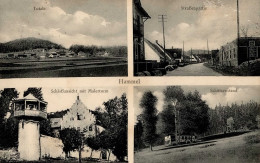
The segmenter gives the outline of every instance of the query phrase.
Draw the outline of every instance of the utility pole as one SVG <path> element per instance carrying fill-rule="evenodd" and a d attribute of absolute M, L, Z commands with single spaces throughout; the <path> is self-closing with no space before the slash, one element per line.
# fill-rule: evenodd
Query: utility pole
<path fill-rule="evenodd" d="M 239 56 L 239 48 L 240 44 L 239 46 L 240 42 L 240 32 L 239 17 L 239 0 L 237 0 L 237 55 L 235 56 Z M 248 68 L 249 66 L 249 54 L 248 56 Z"/>
<path fill-rule="evenodd" d="M 207 41 L 207 47 L 208 57 L 209 55 L 209 49 L 208 42 L 208 38 Z M 211 58 L 210 59 L 212 62 L 213 63 L 212 59 L 212 55 L 211 53 Z"/>
<path fill-rule="evenodd" d="M 184 40 L 183 42 L 183 49 L 182 54 L 182 58 L 181 59 L 183 63 L 184 61 Z"/>
<path fill-rule="evenodd" d="M 192 47 L 191 49 L 191 53 L 190 60 L 190 64 L 192 61 Z"/>
<path fill-rule="evenodd" d="M 159 22 L 162 22 L 163 32 L 163 42 L 164 56 L 164 64 L 166 64 L 166 60 L 165 45 L 165 38 L 164 27 L 164 23 L 167 22 L 167 15 L 158 15 Z"/>
<path fill-rule="evenodd" d="M 239 0 L 237 0 L 237 37 L 239 40 L 240 36 L 240 30 L 239 27 L 240 29 L 239 24 Z"/>

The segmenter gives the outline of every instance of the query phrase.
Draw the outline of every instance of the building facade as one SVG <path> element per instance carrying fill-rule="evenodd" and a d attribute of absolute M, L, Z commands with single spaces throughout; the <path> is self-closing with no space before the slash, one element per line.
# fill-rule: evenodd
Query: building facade
<path fill-rule="evenodd" d="M 105 130 L 104 128 L 98 125 L 96 125 L 96 118 L 94 114 L 84 105 L 79 96 L 78 95 L 76 100 L 68 110 L 64 111 L 65 113 L 61 117 L 55 118 L 50 118 L 51 126 L 53 134 L 58 138 L 59 136 L 59 131 L 66 128 L 72 128 L 76 129 L 82 133 L 84 134 L 85 138 L 90 137 L 94 137 L 101 133 L 101 132 Z M 114 161 L 117 159 L 116 156 L 111 153 L 109 154 L 108 150 L 93 150 L 89 147 L 86 145 L 84 145 L 84 149 L 82 151 L 82 156 L 83 158 L 90 157 L 99 159 L 100 158 L 106 160 L 107 160 L 109 155 L 110 155 L 110 160 Z M 45 155 L 49 155 L 52 156 L 52 154 L 48 151 L 52 151 L 47 147 L 45 147 L 44 150 L 45 151 Z M 71 158 L 72 157 L 78 157 L 78 151 L 74 151 L 70 153 Z M 61 154 L 64 158 L 64 152 L 63 154 L 59 152 L 54 155 L 56 156 L 60 156 Z M 58 148 L 56 149 L 60 151 L 60 145 L 56 145 L 52 148 Z M 53 138 L 47 138 L 53 141 L 58 142 L 58 140 Z M 42 140 L 45 141 L 47 140 Z"/>
<path fill-rule="evenodd" d="M 141 4 L 140 0 L 133 0 L 133 35 L 134 51 L 133 49 L 134 55 L 134 61 L 143 61 L 145 60 L 144 39 L 144 23 L 146 20 L 151 18 L 148 14 L 144 9 Z"/>
<path fill-rule="evenodd" d="M 95 136 L 104 130 L 101 126 L 97 126 L 96 123 L 96 119 L 94 115 L 82 102 L 79 97 L 78 95 L 77 98 L 73 105 L 72 105 L 70 109 L 68 109 L 67 113 L 60 118 L 52 118 L 50 119 L 51 123 L 51 125 L 54 135 L 57 136 L 59 135 L 59 130 L 61 130 L 65 128 L 74 128 L 78 130 L 84 134 L 85 136 L 86 137 Z"/>
<path fill-rule="evenodd" d="M 239 46 L 237 44 L 237 39 L 222 46 L 221 47 L 218 53 L 219 63 L 220 66 L 225 66 L 236 67 L 242 63 L 246 61 L 257 59 L 259 58 L 260 46 L 260 37 L 243 37 L 239 38 Z"/>
<path fill-rule="evenodd" d="M 144 41 L 145 43 L 144 36 L 144 23 L 146 20 L 151 18 L 141 5 L 141 1 L 139 0 L 133 0 L 133 45 L 134 71 L 135 75 L 137 72 L 146 71 L 147 71 L 147 67 L 152 67 L 152 65 L 146 62 L 145 59 L 145 46 Z M 146 65 L 149 64 L 148 66 Z"/>

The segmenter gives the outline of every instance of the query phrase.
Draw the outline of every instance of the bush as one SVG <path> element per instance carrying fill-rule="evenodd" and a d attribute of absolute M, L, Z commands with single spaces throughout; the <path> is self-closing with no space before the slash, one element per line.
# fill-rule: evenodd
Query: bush
<path fill-rule="evenodd" d="M 252 145 L 250 144 L 255 144 L 260 143 L 260 134 L 258 131 L 258 133 L 254 135 L 250 135 L 244 138 L 244 140 L 247 142 L 245 143 Z"/>

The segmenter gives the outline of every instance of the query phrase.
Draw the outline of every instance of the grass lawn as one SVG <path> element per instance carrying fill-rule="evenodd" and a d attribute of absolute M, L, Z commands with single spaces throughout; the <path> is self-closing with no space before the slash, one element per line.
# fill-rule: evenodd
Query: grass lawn
<path fill-rule="evenodd" d="M 139 152 L 135 153 L 135 163 L 158 163 L 156 162 L 165 163 L 175 163 L 173 162 L 180 163 L 182 162 L 187 163 L 260 163 L 260 130 L 256 131 L 237 136 L 226 138 L 218 139 L 214 142 L 199 145 L 168 149 L 164 150 L 159 150 L 156 146 L 154 151 L 149 151 L 147 148 Z"/>

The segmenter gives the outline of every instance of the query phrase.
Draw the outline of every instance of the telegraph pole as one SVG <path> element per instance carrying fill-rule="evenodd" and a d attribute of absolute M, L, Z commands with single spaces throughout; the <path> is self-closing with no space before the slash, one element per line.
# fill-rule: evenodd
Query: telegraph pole
<path fill-rule="evenodd" d="M 164 23 L 168 21 L 166 21 L 167 19 L 167 15 L 158 15 L 159 22 L 162 22 L 163 32 L 163 42 L 164 56 L 164 65 L 166 63 L 166 59 L 165 46 L 165 38 L 164 27 Z"/>
<path fill-rule="evenodd" d="M 240 30 L 239 27 L 240 29 L 239 24 L 239 0 L 237 0 L 237 37 L 239 40 L 240 36 Z"/>
<path fill-rule="evenodd" d="M 240 35 L 239 19 L 239 0 L 237 0 L 237 56 L 239 56 L 239 49 Z M 249 59 L 249 54 L 248 56 L 248 61 Z M 249 64 L 249 62 L 247 63 Z M 249 67 L 249 65 L 247 66 Z"/>
<path fill-rule="evenodd" d="M 182 58 L 181 59 L 183 63 L 184 61 L 184 40 L 183 43 L 183 47 Z"/>
<path fill-rule="evenodd" d="M 192 61 L 192 47 L 191 49 L 191 53 L 190 60 L 190 64 Z"/>
<path fill-rule="evenodd" d="M 209 55 L 209 49 L 208 42 L 208 38 L 207 41 L 207 47 L 208 57 Z M 212 60 L 212 53 L 211 55 L 211 59 L 209 60 Z M 213 64 L 213 61 L 212 62 Z"/>

